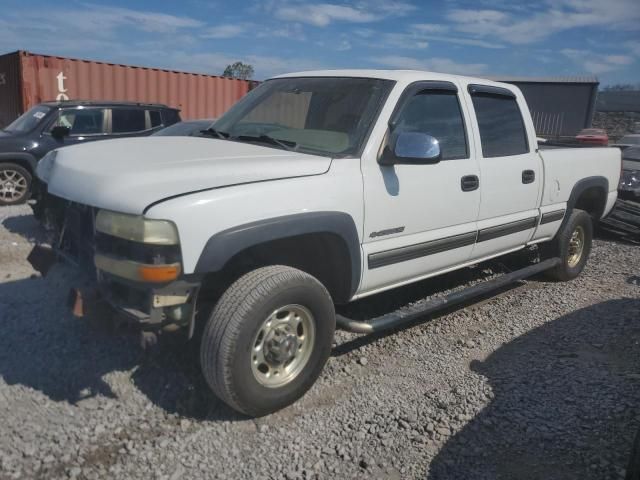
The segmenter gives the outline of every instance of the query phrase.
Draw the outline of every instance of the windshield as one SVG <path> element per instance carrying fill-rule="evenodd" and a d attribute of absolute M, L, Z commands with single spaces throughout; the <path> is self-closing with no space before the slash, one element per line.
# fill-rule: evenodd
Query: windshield
<path fill-rule="evenodd" d="M 269 80 L 248 94 L 214 124 L 215 131 L 232 140 L 261 142 L 269 146 L 329 156 L 349 156 L 358 154 L 371 128 L 382 102 L 386 97 L 394 82 L 386 80 L 359 78 L 310 77 L 306 78 L 286 78 Z"/>
<path fill-rule="evenodd" d="M 640 145 L 640 135 L 631 135 L 627 136 L 623 136 L 618 142 L 618 143 L 625 144 L 629 144 Z"/>
<path fill-rule="evenodd" d="M 41 105 L 32 108 L 19 117 L 6 127 L 5 130 L 14 133 L 25 133 L 33 130 L 50 111 L 51 109 L 48 107 Z"/>

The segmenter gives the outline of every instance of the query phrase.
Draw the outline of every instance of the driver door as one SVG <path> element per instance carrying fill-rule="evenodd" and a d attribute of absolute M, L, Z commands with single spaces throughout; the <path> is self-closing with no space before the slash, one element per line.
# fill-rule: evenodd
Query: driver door
<path fill-rule="evenodd" d="M 467 262 L 470 258 L 476 235 L 476 223 L 480 204 L 479 167 L 472 149 L 468 113 L 460 100 L 457 86 L 450 82 L 418 82 L 406 87 L 391 118 L 388 138 L 397 137 L 397 133 L 408 131 L 428 134 L 439 141 L 442 157 L 438 163 L 415 165 L 405 164 L 386 166 L 380 165 L 375 158 L 362 158 L 365 203 L 365 224 L 363 246 L 365 267 L 360 294 L 386 289 Z"/>

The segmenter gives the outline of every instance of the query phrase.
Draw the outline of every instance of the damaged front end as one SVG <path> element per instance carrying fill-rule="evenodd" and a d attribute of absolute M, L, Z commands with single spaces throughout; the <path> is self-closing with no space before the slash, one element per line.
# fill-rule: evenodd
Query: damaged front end
<path fill-rule="evenodd" d="M 141 216 L 112 212 L 73 202 L 47 194 L 44 222 L 50 233 L 50 247 L 36 246 L 28 257 L 34 268 L 44 275 L 56 261 L 62 259 L 77 266 L 86 274 L 88 287 L 71 289 L 68 301 L 73 314 L 80 317 L 90 315 L 95 309 L 107 307 L 121 319 L 125 319 L 145 333 L 154 335 L 160 331 L 183 330 L 191 337 L 194 330 L 195 304 L 200 285 L 200 278 L 195 275 L 183 275 L 180 242 L 175 226 L 170 221 L 147 219 Z"/>

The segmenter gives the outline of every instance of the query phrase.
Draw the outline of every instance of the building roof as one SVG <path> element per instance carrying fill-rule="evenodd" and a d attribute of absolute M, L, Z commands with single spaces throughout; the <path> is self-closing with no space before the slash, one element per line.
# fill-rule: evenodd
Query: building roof
<path fill-rule="evenodd" d="M 599 81 L 597 77 L 592 75 L 578 75 L 576 76 L 551 76 L 537 77 L 515 76 L 488 76 L 489 79 L 502 82 L 513 83 L 578 83 L 599 84 Z"/>

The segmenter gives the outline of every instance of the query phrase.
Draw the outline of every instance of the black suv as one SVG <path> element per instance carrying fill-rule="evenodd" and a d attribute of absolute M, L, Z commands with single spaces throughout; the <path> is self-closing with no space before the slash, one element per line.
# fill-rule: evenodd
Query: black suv
<path fill-rule="evenodd" d="M 0 206 L 23 203 L 30 197 L 37 161 L 50 151 L 60 147 L 97 140 L 125 137 L 150 135 L 160 129 L 180 121 L 179 110 L 160 104 L 149 104 L 122 102 L 66 101 L 62 102 L 46 102 L 33 107 L 14 121 L 0 132 Z"/>

